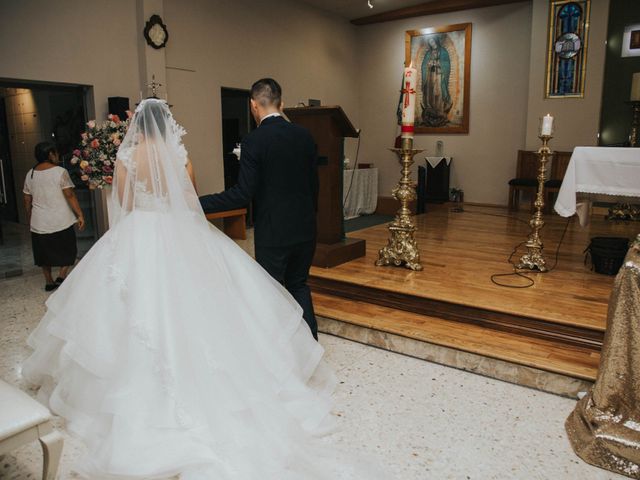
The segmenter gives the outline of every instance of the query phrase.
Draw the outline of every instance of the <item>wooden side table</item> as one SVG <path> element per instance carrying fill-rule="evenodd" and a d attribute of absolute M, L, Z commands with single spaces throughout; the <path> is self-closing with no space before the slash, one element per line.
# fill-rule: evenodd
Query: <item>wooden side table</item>
<path fill-rule="evenodd" d="M 230 238 L 246 240 L 246 219 L 247 209 L 237 209 L 226 211 L 206 214 L 206 217 L 209 221 L 222 218 L 224 222 L 224 231 Z"/>

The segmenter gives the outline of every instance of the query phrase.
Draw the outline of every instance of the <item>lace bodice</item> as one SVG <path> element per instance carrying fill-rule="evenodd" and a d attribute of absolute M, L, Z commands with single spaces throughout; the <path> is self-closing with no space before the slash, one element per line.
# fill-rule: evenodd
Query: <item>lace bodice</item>
<path fill-rule="evenodd" d="M 160 211 L 158 212 L 166 211 L 169 206 L 169 199 L 167 194 L 162 195 L 156 192 L 151 192 L 145 181 L 135 181 L 134 198 L 134 205 L 136 210 L 151 211 Z"/>
<path fill-rule="evenodd" d="M 181 219 L 186 214 L 203 214 L 197 196 L 188 176 L 186 167 L 187 161 L 187 154 L 181 139 L 186 131 L 175 122 L 166 102 L 155 99 L 147 99 L 140 104 L 131 119 L 127 133 L 119 148 L 113 178 L 113 191 L 110 209 L 110 225 L 114 225 L 125 216 L 134 211 L 153 212 L 178 215 Z"/>

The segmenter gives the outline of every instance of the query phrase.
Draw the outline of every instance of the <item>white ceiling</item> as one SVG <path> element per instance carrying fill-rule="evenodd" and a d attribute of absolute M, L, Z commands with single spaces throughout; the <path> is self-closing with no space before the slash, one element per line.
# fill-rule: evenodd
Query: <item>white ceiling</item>
<path fill-rule="evenodd" d="M 369 8 L 367 4 L 367 0 L 300 0 L 306 3 L 312 5 L 320 9 L 331 12 L 349 20 L 376 14 L 409 6 L 426 3 L 430 0 L 370 0 L 375 8 Z"/>

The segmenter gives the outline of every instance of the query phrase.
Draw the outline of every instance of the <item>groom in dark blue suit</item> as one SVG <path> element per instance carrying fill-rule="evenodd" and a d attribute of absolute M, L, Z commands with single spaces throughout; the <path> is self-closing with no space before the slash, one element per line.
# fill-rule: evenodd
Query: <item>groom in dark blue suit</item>
<path fill-rule="evenodd" d="M 264 78 L 254 83 L 251 89 L 251 111 L 259 127 L 244 137 L 241 147 L 240 168 L 238 182 L 235 186 L 223 192 L 199 197 L 205 213 L 211 213 L 245 207 L 252 199 L 254 205 L 255 259 L 268 273 L 285 287 L 302 307 L 304 318 L 317 340 L 317 325 L 307 280 L 316 245 L 316 218 L 318 187 L 316 145 L 310 133 L 303 127 L 290 123 L 282 117 L 282 93 L 280 85 L 272 78 Z"/>

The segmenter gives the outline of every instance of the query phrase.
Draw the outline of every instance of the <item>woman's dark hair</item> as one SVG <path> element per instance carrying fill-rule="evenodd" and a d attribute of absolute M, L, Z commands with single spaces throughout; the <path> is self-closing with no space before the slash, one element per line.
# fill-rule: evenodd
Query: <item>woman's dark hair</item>
<path fill-rule="evenodd" d="M 49 141 L 39 142 L 35 147 L 35 152 L 34 152 L 37 163 L 41 163 L 45 162 L 49 160 L 49 154 L 52 152 L 56 152 L 58 150 L 54 142 Z"/>

